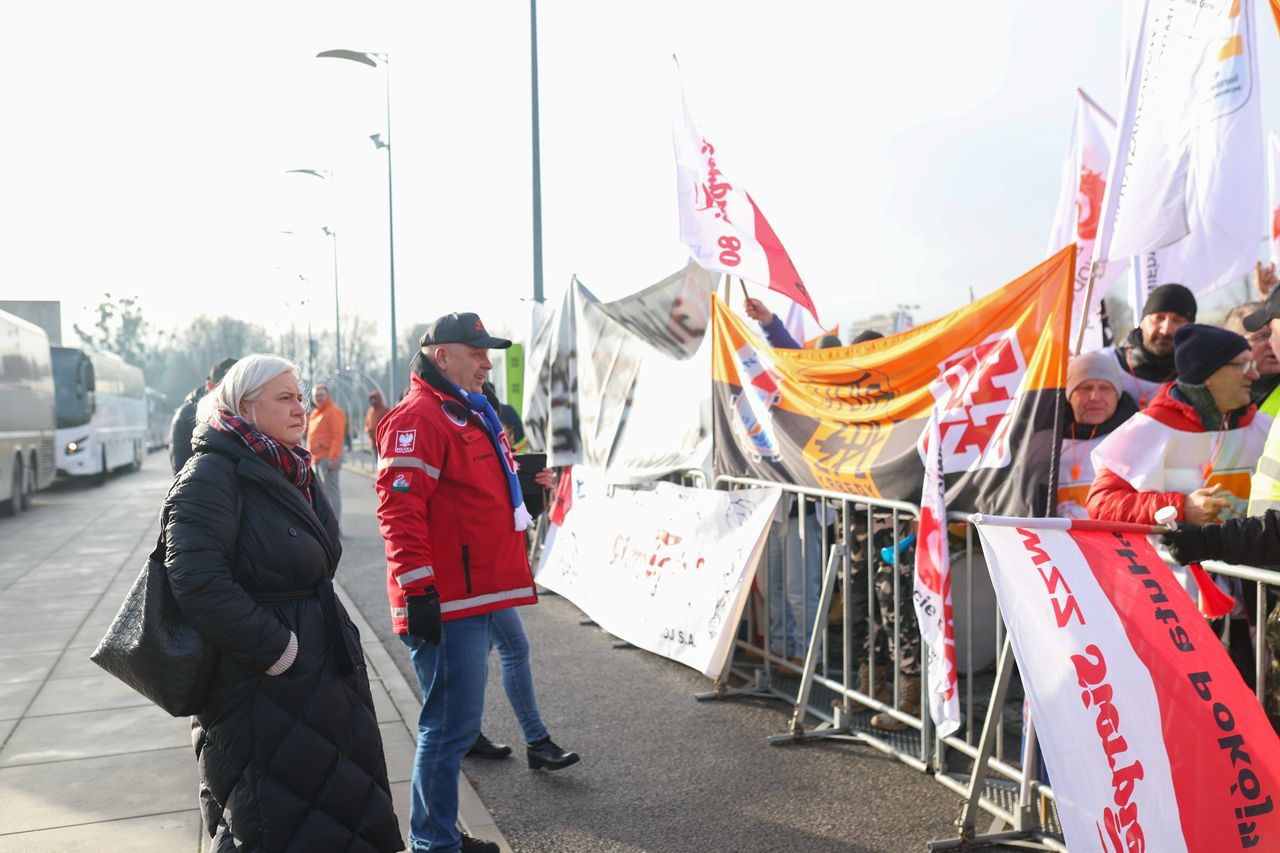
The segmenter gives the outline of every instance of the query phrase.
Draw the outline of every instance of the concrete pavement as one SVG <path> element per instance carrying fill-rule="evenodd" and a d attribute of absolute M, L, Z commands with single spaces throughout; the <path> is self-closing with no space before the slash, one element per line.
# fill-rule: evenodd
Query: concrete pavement
<path fill-rule="evenodd" d="M 159 508 L 171 480 L 164 457 L 150 455 L 142 472 L 113 476 L 104 487 L 63 483 L 38 495 L 30 512 L 0 523 L 0 853 L 69 853 L 73 851 L 200 852 L 205 841 L 197 808 L 197 777 L 188 718 L 172 718 L 91 663 L 87 657 L 106 630 L 156 539 Z M 401 830 L 407 836 L 408 794 L 418 705 L 417 696 L 360 612 L 339 589 L 361 634 Z M 463 823 L 474 836 L 498 840 L 500 836 L 487 811 L 463 778 L 462 795 Z"/>

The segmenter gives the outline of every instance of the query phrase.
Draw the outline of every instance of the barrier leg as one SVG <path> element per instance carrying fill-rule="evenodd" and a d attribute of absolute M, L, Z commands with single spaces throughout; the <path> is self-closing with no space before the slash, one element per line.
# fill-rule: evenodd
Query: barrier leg
<path fill-rule="evenodd" d="M 1036 831 L 1035 822 L 1029 815 L 1029 787 L 1026 782 L 1027 775 L 1024 770 L 1023 784 L 1016 821 L 1024 826 L 1016 826 L 1012 831 L 979 835 L 975 834 L 975 823 L 986 781 L 989 763 L 995 750 L 995 743 L 1001 736 L 1001 718 L 994 711 L 1003 706 L 1015 663 L 1011 650 L 1011 644 L 1007 634 L 1001 648 L 995 683 L 979 745 L 979 752 L 973 768 L 967 796 L 958 824 L 960 831 L 959 837 L 945 840 L 929 842 L 927 846 L 930 851 L 949 850 L 969 850 L 1016 842 L 1031 849 L 1049 849 L 1033 840 Z"/>
<path fill-rule="evenodd" d="M 799 692 L 793 710 L 788 729 L 791 739 L 801 738 L 805 733 L 803 721 L 806 714 L 815 674 L 818 652 L 823 640 L 826 629 L 825 614 L 829 611 L 834 593 L 837 570 L 842 565 L 845 544 L 838 544 L 832 548 L 824 574 L 824 579 L 819 599 L 817 611 L 821 618 L 814 619 L 804 663 Z"/>

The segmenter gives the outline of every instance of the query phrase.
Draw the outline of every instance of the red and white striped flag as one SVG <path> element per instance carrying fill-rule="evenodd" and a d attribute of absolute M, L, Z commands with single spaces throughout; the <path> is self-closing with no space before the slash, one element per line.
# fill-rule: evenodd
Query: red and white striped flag
<path fill-rule="evenodd" d="M 725 273 L 768 287 L 786 296 L 807 310 L 821 326 L 813 301 L 782 244 L 758 207 L 742 185 L 730 179 L 724 172 L 722 159 L 715 146 L 704 136 L 690 113 L 679 78 L 677 65 L 678 108 L 673 127 L 673 138 L 677 169 L 677 187 L 681 239 L 700 266 L 710 271 Z"/>
<path fill-rule="evenodd" d="M 958 696 L 955 640 L 951 593 L 951 581 L 946 519 L 945 483 L 943 478 L 942 447 L 936 407 L 928 421 L 923 449 L 925 473 L 923 483 L 915 566 L 913 599 L 923 640 L 928 651 L 928 701 L 930 714 L 940 736 L 946 737 L 958 730 L 961 720 Z"/>
<path fill-rule="evenodd" d="M 1045 756 L 1067 845 L 1071 850 L 1201 852 L 1280 849 L 1280 743 L 1262 708 L 1188 595 L 1146 538 L 1149 527 L 1063 519 L 978 518 L 977 528 Z"/>

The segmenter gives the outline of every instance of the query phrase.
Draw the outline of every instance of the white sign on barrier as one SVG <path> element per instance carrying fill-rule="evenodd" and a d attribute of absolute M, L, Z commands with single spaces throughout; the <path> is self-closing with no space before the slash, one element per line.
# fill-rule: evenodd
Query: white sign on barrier
<path fill-rule="evenodd" d="M 551 527 L 535 577 L 538 583 L 570 600 L 606 631 L 634 645 L 692 667 L 710 677 L 717 678 L 724 669 L 780 491 L 773 488 L 729 492 L 687 488 L 660 482 L 651 490 L 618 489 L 608 496 L 599 479 L 574 467 L 574 498 L 561 526 Z"/>

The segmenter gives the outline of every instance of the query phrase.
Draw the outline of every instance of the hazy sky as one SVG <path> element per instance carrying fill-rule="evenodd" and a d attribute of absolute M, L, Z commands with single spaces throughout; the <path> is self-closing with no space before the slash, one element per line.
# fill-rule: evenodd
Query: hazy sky
<path fill-rule="evenodd" d="M 517 327 L 532 292 L 528 3 L 295 2 L 192 4 L 75 2 L 6 5 L 0 105 L 6 130 L 0 145 L 0 298 L 61 298 L 67 328 L 107 292 L 139 296 L 151 321 L 175 329 L 199 313 L 237 315 L 275 329 L 306 320 L 308 295 L 315 327 L 333 326 L 332 257 L 321 226 L 337 220 L 341 305 L 379 323 L 384 339 L 388 317 L 386 152 L 375 149 L 368 136 L 385 130 L 383 71 L 313 56 L 324 49 L 343 48 L 390 53 L 398 321 L 402 328 L 452 310 L 479 310 L 492 326 Z M 902 303 L 919 304 L 918 319 L 936 317 L 1003 283 L 1043 259 L 1078 86 L 1115 114 L 1120 103 L 1120 3 L 1113 0 L 870 3 L 655 0 L 640 4 L 544 0 L 538 7 L 545 279 L 548 298 L 556 298 L 574 273 L 605 300 L 634 291 L 682 267 L 688 255 L 678 241 L 672 146 L 672 52 L 679 55 L 690 106 L 732 178 L 748 188 L 785 244 L 825 319 L 843 322 Z M 1280 39 L 1263 1 L 1258 8 L 1261 81 L 1280 80 Z M 1280 98 L 1264 91 L 1266 128 L 1280 128 Z M 331 182 L 284 173 L 294 168 L 333 169 Z"/>

